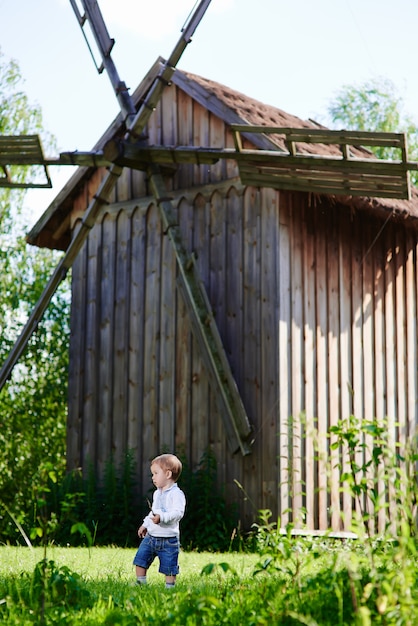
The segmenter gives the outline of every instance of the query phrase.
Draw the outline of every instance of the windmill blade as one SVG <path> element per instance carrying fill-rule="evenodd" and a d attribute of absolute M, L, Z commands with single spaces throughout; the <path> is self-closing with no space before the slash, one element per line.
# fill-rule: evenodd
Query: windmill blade
<path fill-rule="evenodd" d="M 111 56 L 111 51 L 114 45 L 114 40 L 110 38 L 102 15 L 96 0 L 81 0 L 85 12 L 82 16 L 78 8 L 76 0 L 70 0 L 70 2 L 78 21 L 97 70 L 101 74 L 105 68 L 110 79 L 125 120 L 126 119 L 135 116 L 136 110 L 125 83 L 120 78 L 115 65 Z M 85 33 L 84 26 L 88 23 L 94 36 L 99 51 L 102 59 L 102 64 L 98 66 L 95 59 L 89 40 Z"/>
<path fill-rule="evenodd" d="M 19 188 L 51 188 L 52 186 L 40 139 L 38 135 L 0 135 L 0 187 Z M 32 181 L 20 182 L 18 178 L 12 175 L 12 169 L 16 166 L 40 166 L 31 169 Z M 43 170 L 43 180 L 38 180 L 39 176 L 37 170 Z"/>
<path fill-rule="evenodd" d="M 35 331 L 57 288 L 66 275 L 68 270 L 72 265 L 88 234 L 95 223 L 98 215 L 103 205 L 107 204 L 107 199 L 124 168 L 113 164 L 109 169 L 98 190 L 86 211 L 78 231 L 47 284 L 36 305 L 0 371 L 0 391 L 10 376 L 13 369 L 24 350 L 30 338 Z M 211 0 L 202 0 L 192 14 L 169 58 L 169 60 L 163 64 L 160 72 L 141 107 L 135 115 L 129 117 L 125 138 L 129 141 L 133 135 L 136 139 L 144 128 L 157 103 L 164 89 L 175 70 L 176 65 L 181 57 L 209 5 Z M 93 4 L 92 0 L 83 0 L 84 6 Z M 98 15 L 98 5 L 94 14 Z M 94 19 L 90 25 L 94 28 Z M 107 56 L 111 55 L 109 50 Z M 70 1 L 73 6 L 73 0 Z"/>
<path fill-rule="evenodd" d="M 137 124 L 139 123 L 138 116 L 144 114 L 140 111 L 135 119 L 136 110 L 125 83 L 121 81 L 111 56 L 114 40 L 110 38 L 102 15 L 96 0 L 80 0 L 85 12 L 83 16 L 78 9 L 76 0 L 69 0 L 72 6 L 77 18 L 96 66 L 100 74 L 105 68 L 119 102 L 122 112 L 128 119 L 133 118 L 132 127 L 138 132 Z M 157 103 L 165 86 L 171 77 L 178 62 L 210 4 L 211 0 L 201 0 L 197 6 L 191 13 L 187 22 L 183 27 L 181 36 L 165 64 L 164 71 L 154 84 L 154 96 L 148 104 L 150 114 Z M 88 22 L 95 39 L 99 52 L 102 58 L 102 63 L 99 67 L 96 62 L 84 30 L 84 24 Z"/>

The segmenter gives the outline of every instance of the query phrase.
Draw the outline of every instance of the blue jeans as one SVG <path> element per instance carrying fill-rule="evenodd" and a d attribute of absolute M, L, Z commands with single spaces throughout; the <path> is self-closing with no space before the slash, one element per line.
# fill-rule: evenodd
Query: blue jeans
<path fill-rule="evenodd" d="M 133 564 L 148 570 L 157 555 L 160 561 L 159 572 L 168 576 L 174 576 L 179 573 L 178 558 L 180 546 L 178 537 L 153 537 L 147 534 L 143 539 L 138 549 L 134 559 Z"/>

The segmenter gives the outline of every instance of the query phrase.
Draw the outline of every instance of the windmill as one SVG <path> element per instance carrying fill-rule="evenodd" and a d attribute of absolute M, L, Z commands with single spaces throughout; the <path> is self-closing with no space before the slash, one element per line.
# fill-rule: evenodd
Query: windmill
<path fill-rule="evenodd" d="M 86 22 L 91 26 L 103 63 L 97 67 L 98 72 L 107 71 L 120 106 L 126 130 L 122 139 L 111 139 L 100 152 L 63 153 L 56 159 L 44 158 L 38 137 L 14 139 L 5 137 L 1 146 L 0 163 L 5 175 L 0 181 L 10 187 L 15 186 L 8 173 L 8 164 L 39 164 L 45 169 L 45 186 L 49 184 L 48 166 L 57 164 L 108 166 L 108 172 L 85 214 L 81 226 L 51 278 L 22 333 L 0 372 L 0 389 L 7 379 L 35 329 L 57 287 L 72 264 L 124 167 L 146 170 L 164 225 L 164 231 L 168 233 L 177 261 L 179 284 L 212 384 L 216 389 L 231 448 L 240 449 L 243 454 L 249 453 L 250 424 L 230 369 L 205 291 L 199 278 L 193 258 L 183 244 L 159 167 L 180 163 L 214 163 L 220 159 L 235 159 L 238 163 L 242 182 L 249 184 L 341 194 L 409 197 L 408 171 L 417 167 L 408 161 L 404 135 L 317 130 L 247 126 L 241 125 L 232 127 L 236 148 L 219 150 L 202 147 L 150 146 L 142 132 L 171 77 L 182 54 L 209 5 L 210 0 L 200 2 L 185 26 L 179 41 L 150 88 L 144 101 L 136 111 L 125 85 L 120 79 L 111 56 L 113 41 L 109 36 L 97 3 L 91 0 L 82 0 L 83 13 L 79 11 L 75 0 L 69 0 L 83 32 Z M 244 147 L 244 140 L 255 132 L 267 136 L 283 136 L 287 150 L 273 150 L 274 142 L 267 150 L 249 150 Z M 389 145 L 399 150 L 401 157 L 397 163 L 379 162 L 354 147 L 361 145 Z M 341 155 L 324 157 L 308 154 L 299 148 L 302 144 L 329 144 L 342 146 Z"/>

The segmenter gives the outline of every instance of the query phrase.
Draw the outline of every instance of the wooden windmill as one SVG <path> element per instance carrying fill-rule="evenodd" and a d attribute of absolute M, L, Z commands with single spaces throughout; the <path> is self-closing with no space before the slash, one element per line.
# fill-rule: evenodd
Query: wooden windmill
<path fill-rule="evenodd" d="M 150 146 L 143 131 L 173 73 L 180 58 L 209 5 L 211 0 L 201 0 L 185 26 L 177 44 L 155 80 L 149 85 L 142 104 L 136 109 L 124 83 L 120 79 L 111 56 L 113 41 L 109 36 L 97 3 L 93 0 L 82 0 L 83 12 L 79 11 L 75 0 L 69 0 L 83 32 L 86 22 L 90 25 L 102 58 L 98 71 L 107 71 L 120 106 L 125 126 L 123 138 L 111 139 L 99 152 L 84 152 L 62 153 L 57 159 L 49 159 L 44 156 L 38 137 L 0 138 L 0 165 L 4 173 L 0 184 L 9 187 L 17 186 L 10 176 L 9 165 L 40 165 L 44 170 L 46 182 L 29 184 L 29 186 L 50 186 L 48 167 L 54 165 L 70 165 L 107 166 L 107 174 L 84 215 L 82 224 L 56 269 L 13 349 L 0 372 L 0 388 L 4 385 L 61 281 L 72 264 L 121 174 L 124 167 L 146 171 L 159 210 L 164 230 L 168 235 L 177 261 L 178 285 L 186 304 L 192 328 L 197 339 L 212 386 L 215 390 L 231 450 L 240 450 L 244 455 L 250 452 L 251 426 L 231 371 L 205 289 L 199 277 L 193 257 L 184 244 L 164 182 L 161 168 L 169 169 L 180 163 L 212 164 L 221 159 L 234 159 L 238 164 L 241 180 L 246 184 L 333 194 L 408 198 L 410 193 L 408 171 L 417 167 L 408 161 L 405 137 L 397 134 L 317 130 L 241 125 L 231 126 L 236 146 L 232 149 L 216 149 L 203 146 Z M 378 161 L 359 146 L 377 146 L 393 146 L 400 154 L 396 162 Z M 340 146 L 334 156 L 313 154 L 305 147 L 313 144 Z M 256 133 L 265 136 L 265 149 L 247 149 L 245 141 Z M 276 137 L 281 137 L 283 148 L 278 148 Z"/>

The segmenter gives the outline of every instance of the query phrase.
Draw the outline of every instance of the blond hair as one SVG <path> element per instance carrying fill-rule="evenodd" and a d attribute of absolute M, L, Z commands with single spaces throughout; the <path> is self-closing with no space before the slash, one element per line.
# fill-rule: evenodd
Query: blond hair
<path fill-rule="evenodd" d="M 175 483 L 180 476 L 182 469 L 182 464 L 179 458 L 173 454 L 168 454 L 163 454 L 156 457 L 151 461 L 151 465 L 156 464 L 160 466 L 164 470 L 170 470 L 172 474 L 172 478 Z"/>

